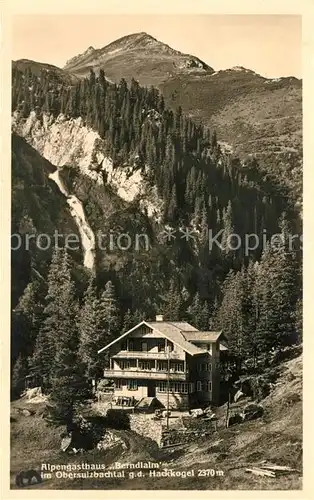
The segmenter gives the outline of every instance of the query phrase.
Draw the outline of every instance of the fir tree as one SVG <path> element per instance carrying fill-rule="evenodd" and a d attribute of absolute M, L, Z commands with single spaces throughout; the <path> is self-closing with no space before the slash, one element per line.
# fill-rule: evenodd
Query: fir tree
<path fill-rule="evenodd" d="M 172 280 L 170 284 L 169 289 L 165 296 L 165 302 L 163 306 L 163 314 L 165 318 L 170 321 L 177 321 L 181 320 L 183 303 L 181 294 L 177 284 Z"/>
<path fill-rule="evenodd" d="M 123 324 L 122 331 L 125 332 L 132 328 L 136 323 L 134 320 L 133 316 L 130 309 L 128 309 L 125 314 L 123 320 Z"/>
<path fill-rule="evenodd" d="M 11 394 L 14 399 L 20 397 L 21 393 L 25 388 L 25 378 L 28 373 L 28 367 L 27 360 L 20 355 L 19 355 L 14 365 L 12 373 L 11 390 Z"/>
<path fill-rule="evenodd" d="M 79 317 L 79 356 L 85 366 L 87 378 L 97 377 L 98 373 L 97 367 L 99 360 L 97 352 L 102 346 L 98 345 L 99 325 L 99 317 L 98 313 L 99 301 L 98 302 L 94 280 L 94 279 L 93 277 L 90 281 L 84 297 L 84 302 Z"/>
<path fill-rule="evenodd" d="M 80 409 L 92 395 L 90 386 L 85 375 L 85 367 L 78 354 L 79 342 L 79 335 L 77 322 L 78 310 L 78 305 L 75 299 L 75 291 L 74 284 L 71 278 L 71 271 L 67 253 L 64 250 L 61 268 L 63 277 L 63 282 L 59 290 L 60 303 L 64 305 L 59 310 L 59 325 L 57 341 L 55 345 L 56 353 L 52 363 L 51 384 L 51 389 L 49 397 L 48 414 L 48 420 L 53 423 L 58 424 L 66 424 L 71 423 Z"/>
<path fill-rule="evenodd" d="M 99 302 L 98 315 L 99 319 L 99 323 L 102 334 L 102 341 L 103 345 L 110 342 L 119 332 L 120 320 L 120 316 L 114 286 L 111 281 L 108 281 L 105 286 L 105 288 L 100 297 Z"/>
<path fill-rule="evenodd" d="M 60 294 L 61 287 L 64 283 L 64 278 L 62 266 L 63 262 L 63 255 L 64 251 L 57 247 L 53 254 L 48 275 L 48 292 L 45 301 L 44 320 L 37 337 L 32 361 L 33 371 L 43 380 L 45 385 L 49 387 L 52 367 L 52 362 L 56 353 L 56 345 L 61 327 L 63 310 L 67 307 L 67 304 L 62 302 Z"/>
<path fill-rule="evenodd" d="M 43 314 L 44 306 L 42 302 L 42 297 L 45 292 L 45 284 L 37 278 L 34 278 L 27 286 L 24 291 L 15 310 L 15 312 L 23 315 L 25 319 L 25 323 L 26 328 L 23 333 L 25 340 L 26 350 L 24 354 L 31 355 L 36 339 L 38 335 L 43 318 Z"/>

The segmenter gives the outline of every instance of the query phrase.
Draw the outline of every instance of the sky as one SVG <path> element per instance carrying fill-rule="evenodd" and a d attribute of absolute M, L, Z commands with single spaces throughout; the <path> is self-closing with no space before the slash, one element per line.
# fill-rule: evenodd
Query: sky
<path fill-rule="evenodd" d="M 175 49 L 198 57 L 216 70 L 229 68 L 233 66 L 243 66 L 269 78 L 284 76 L 294 76 L 302 79 L 301 56 L 302 35 L 301 30 L 301 16 L 283 15 L 134 15 L 17 15 L 13 17 L 12 34 L 12 60 L 25 58 L 48 63 L 63 67 L 68 59 L 84 51 L 90 46 L 100 48 L 121 37 L 133 33 L 144 31 Z"/>

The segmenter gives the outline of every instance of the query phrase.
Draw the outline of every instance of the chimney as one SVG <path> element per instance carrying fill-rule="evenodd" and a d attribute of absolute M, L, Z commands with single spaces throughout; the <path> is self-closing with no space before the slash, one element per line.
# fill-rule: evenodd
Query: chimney
<path fill-rule="evenodd" d="M 156 315 L 156 322 L 163 322 L 163 315 Z"/>

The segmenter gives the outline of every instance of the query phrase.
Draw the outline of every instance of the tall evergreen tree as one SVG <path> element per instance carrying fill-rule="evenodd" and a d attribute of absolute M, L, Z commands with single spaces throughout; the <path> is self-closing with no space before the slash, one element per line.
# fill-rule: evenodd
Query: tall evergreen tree
<path fill-rule="evenodd" d="M 55 345 L 56 354 L 52 363 L 51 382 L 51 389 L 49 397 L 48 412 L 48 420 L 57 424 L 68 424 L 72 422 L 75 416 L 80 409 L 92 395 L 90 386 L 87 378 L 85 374 L 85 367 L 78 354 L 79 344 L 79 335 L 77 322 L 78 312 L 78 305 L 75 298 L 75 289 L 74 284 L 71 278 L 71 271 L 66 249 L 63 253 L 61 269 L 63 277 L 63 282 L 59 290 L 60 303 L 64 305 L 59 310 L 59 320 L 57 341 Z"/>
<path fill-rule="evenodd" d="M 35 277 L 27 286 L 24 291 L 15 310 L 15 312 L 23 315 L 25 320 L 24 324 L 26 329 L 24 333 L 26 349 L 24 355 L 31 355 L 43 320 L 43 315 L 44 307 L 42 298 L 45 293 L 46 287 L 42 280 Z"/>
<path fill-rule="evenodd" d="M 97 352 L 102 346 L 98 345 L 99 325 L 99 303 L 96 292 L 94 278 L 92 278 L 89 283 L 88 287 L 84 296 L 84 302 L 79 315 L 79 356 L 85 365 L 86 373 L 88 378 L 96 377 L 98 374 L 98 366 L 99 358 Z"/>
<path fill-rule="evenodd" d="M 49 387 L 52 367 L 52 363 L 56 353 L 56 344 L 58 340 L 58 333 L 61 328 L 63 309 L 67 307 L 67 304 L 62 302 L 60 294 L 61 287 L 64 283 L 63 268 L 63 260 L 65 251 L 57 247 L 53 254 L 48 275 L 48 292 L 45 300 L 44 319 L 37 337 L 32 361 L 32 365 L 34 373 L 41 377 L 45 386 Z"/>
<path fill-rule="evenodd" d="M 111 281 L 108 281 L 105 286 L 105 288 L 101 294 L 99 299 L 99 303 L 98 314 L 100 328 L 102 333 L 102 341 L 104 345 L 112 340 L 119 333 L 120 321 L 120 315 L 116 297 L 115 288 Z"/>
<path fill-rule="evenodd" d="M 162 312 L 166 320 L 173 321 L 178 321 L 181 319 L 182 313 L 183 302 L 181 294 L 177 284 L 172 280 L 170 284 L 169 289 L 165 296 L 165 301 Z"/>
<path fill-rule="evenodd" d="M 11 388 L 11 394 L 14 399 L 19 397 L 25 388 L 25 378 L 28 373 L 28 364 L 26 358 L 19 355 L 15 363 L 12 371 Z"/>

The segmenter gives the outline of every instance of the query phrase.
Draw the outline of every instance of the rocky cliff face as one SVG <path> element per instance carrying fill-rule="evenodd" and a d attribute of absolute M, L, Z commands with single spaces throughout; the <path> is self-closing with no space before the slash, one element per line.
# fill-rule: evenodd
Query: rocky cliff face
<path fill-rule="evenodd" d="M 111 159 L 106 156 L 105 144 L 97 132 L 86 126 L 81 118 L 69 119 L 60 114 L 56 119 L 52 115 L 44 114 L 40 119 L 33 110 L 27 119 L 22 119 L 18 112 L 14 112 L 12 120 L 12 128 L 15 133 L 22 137 L 42 155 L 47 160 L 58 167 L 67 166 L 79 170 L 82 174 L 91 178 L 99 185 L 105 183 L 109 185 L 117 195 L 127 202 L 131 202 L 137 199 L 141 208 L 149 216 L 159 217 L 163 206 L 157 195 L 155 188 L 150 186 L 144 178 L 141 171 L 133 166 L 124 166 L 114 168 Z"/>

